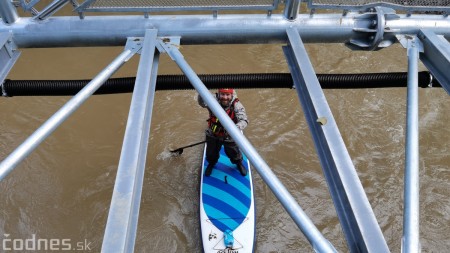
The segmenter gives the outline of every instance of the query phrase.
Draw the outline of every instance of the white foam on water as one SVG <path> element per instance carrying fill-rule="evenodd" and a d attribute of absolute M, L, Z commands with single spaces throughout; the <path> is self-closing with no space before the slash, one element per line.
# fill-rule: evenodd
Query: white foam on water
<path fill-rule="evenodd" d="M 170 152 L 170 150 L 164 150 L 163 152 L 159 153 L 156 157 L 157 160 L 164 161 L 174 157 L 178 156 L 178 154 L 173 154 L 175 153 Z"/>

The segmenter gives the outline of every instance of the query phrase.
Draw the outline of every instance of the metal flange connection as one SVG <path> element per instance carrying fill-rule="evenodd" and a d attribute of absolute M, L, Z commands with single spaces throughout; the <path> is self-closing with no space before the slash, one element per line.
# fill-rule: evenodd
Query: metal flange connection
<path fill-rule="evenodd" d="M 357 37 L 349 40 L 346 44 L 346 46 L 354 50 L 365 50 L 369 51 L 378 50 L 389 46 L 393 44 L 396 40 L 395 36 L 391 34 L 390 35 L 387 33 L 392 33 L 396 31 L 386 26 L 386 21 L 396 19 L 400 19 L 393 9 L 378 6 L 373 8 L 368 9 L 367 12 L 355 18 L 357 27 L 352 30 L 358 33 Z"/>

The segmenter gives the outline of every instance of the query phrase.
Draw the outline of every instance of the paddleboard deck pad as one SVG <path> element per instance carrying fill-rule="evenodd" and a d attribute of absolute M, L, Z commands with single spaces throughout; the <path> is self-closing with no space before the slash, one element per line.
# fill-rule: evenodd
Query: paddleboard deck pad
<path fill-rule="evenodd" d="M 203 249 L 204 253 L 246 253 L 254 252 L 255 232 L 255 211 L 252 180 L 249 161 L 243 153 L 243 164 L 247 171 L 247 176 L 242 176 L 237 168 L 226 155 L 223 146 L 220 152 L 220 158 L 209 177 L 204 175 L 208 163 L 205 158 L 206 148 L 206 143 L 203 158 L 203 165 L 201 173 L 200 190 L 200 220 Z"/>

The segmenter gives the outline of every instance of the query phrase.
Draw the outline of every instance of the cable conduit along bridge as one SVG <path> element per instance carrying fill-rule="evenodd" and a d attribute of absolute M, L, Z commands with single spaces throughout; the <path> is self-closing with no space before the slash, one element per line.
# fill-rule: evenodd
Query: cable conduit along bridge
<path fill-rule="evenodd" d="M 124 51 L 18 147 L 0 163 L 0 180 L 4 179 L 11 171 L 83 103 L 94 93 L 127 61 L 136 54 L 140 55 L 126 130 L 101 252 L 133 252 L 135 242 L 151 121 L 160 54 L 168 54 L 219 119 L 289 214 L 316 252 L 336 252 L 335 248 L 321 233 L 257 151 L 235 126 L 209 92 L 204 83 L 185 60 L 179 48 L 180 45 L 233 44 L 255 44 L 282 43 L 294 86 L 305 114 L 331 195 L 350 251 L 355 252 L 390 252 L 330 109 L 303 43 L 343 43 L 353 50 L 379 50 L 399 42 L 407 51 L 408 62 L 407 85 L 407 124 L 405 152 L 404 205 L 402 252 L 420 252 L 419 204 L 418 62 L 419 58 L 446 92 L 450 93 L 450 48 L 449 44 L 450 32 L 449 1 L 407 1 L 352 1 L 352 5 L 337 0 L 307 1 L 294 0 L 192 1 L 136 1 L 129 3 L 125 1 L 86 0 L 81 3 L 74 0 L 54 0 L 39 11 L 37 1 L 21 1 L 0 0 L 0 82 L 4 94 L 6 77 L 20 55 L 20 48 L 110 46 L 124 46 Z M 59 16 L 53 15 L 70 3 L 78 16 Z M 17 7 L 31 14 L 30 18 L 18 16 Z M 332 13 L 316 14 L 317 9 L 333 9 Z M 300 13 L 299 8 L 305 4 L 311 12 Z M 123 12 L 137 12 L 137 15 L 117 15 Z M 110 15 L 94 15 L 100 12 L 115 13 Z"/>

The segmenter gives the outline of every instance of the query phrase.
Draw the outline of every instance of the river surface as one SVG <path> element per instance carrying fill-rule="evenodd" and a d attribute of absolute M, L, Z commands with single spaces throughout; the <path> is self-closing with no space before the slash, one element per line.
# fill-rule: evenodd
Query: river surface
<path fill-rule="evenodd" d="M 100 252 L 132 94 L 93 96 L 82 106 L 0 183 L 0 235 L 1 239 L 57 239 L 57 243 L 71 243 L 72 247 L 87 246 L 86 252 Z M 197 105 L 195 91 L 158 91 L 155 96 L 135 252 L 201 252 L 198 212 L 199 171 L 201 164 L 202 146 L 189 148 L 179 157 L 171 156 L 169 150 L 203 140 L 208 112 Z M 400 252 L 403 226 L 403 189 L 406 119 L 406 88 L 388 88 L 384 89 L 324 90 L 326 97 L 371 205 L 391 252 Z M 339 252 L 349 252 L 347 247 L 297 94 L 291 89 L 243 89 L 236 92 L 246 108 L 250 123 L 244 133 L 252 144 L 317 227 Z M 419 89 L 420 167 L 420 241 L 423 252 L 450 252 L 450 129 L 450 98 L 442 88 Z M 9 75 L 8 79 L 91 79 L 119 54 L 124 48 L 104 48 L 23 49 L 21 57 Z M 198 74 L 223 73 L 289 72 L 280 45 L 221 45 L 217 46 L 183 46 L 180 51 Z M 257 252 L 313 252 L 309 243 L 256 171 L 253 173 L 257 215 Z M 306 48 L 317 73 L 361 73 L 407 71 L 407 52 L 398 44 L 377 52 L 356 52 L 337 44 L 307 44 Z M 67 101 L 70 97 L 14 97 L 0 99 L 0 160 L 9 154 Z M 136 55 L 116 73 L 114 77 L 135 76 L 139 59 Z M 158 74 L 180 74 L 179 69 L 166 55 L 162 55 Z"/>

